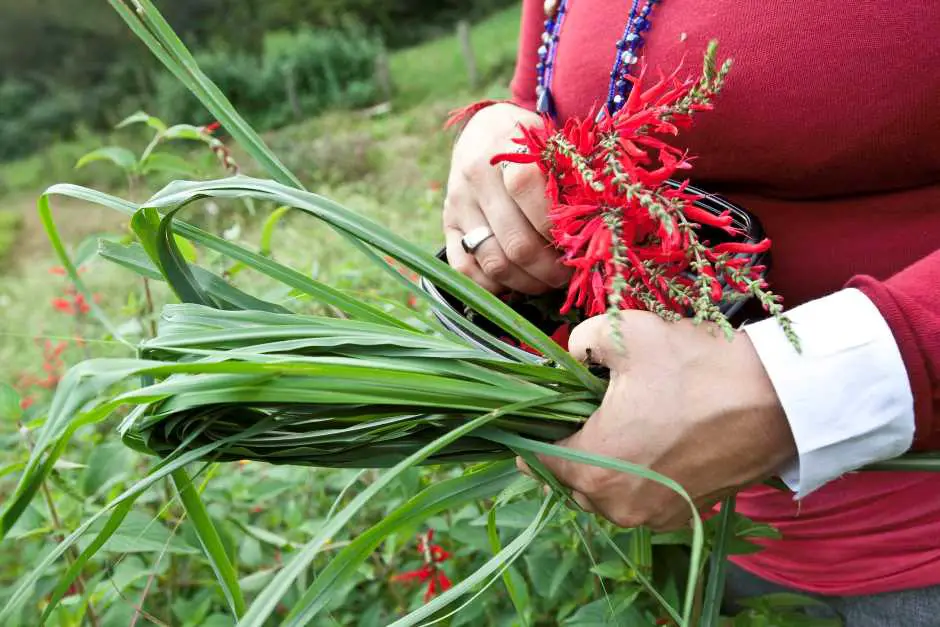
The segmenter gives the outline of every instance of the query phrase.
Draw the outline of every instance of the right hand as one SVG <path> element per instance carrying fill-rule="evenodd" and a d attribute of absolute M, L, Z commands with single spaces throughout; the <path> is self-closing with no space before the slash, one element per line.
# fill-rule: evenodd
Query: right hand
<path fill-rule="evenodd" d="M 548 201 L 545 190 L 545 179 L 537 165 L 522 164 L 490 165 L 490 159 L 496 154 L 516 151 L 517 145 L 510 140 L 519 135 L 519 125 L 541 125 L 540 115 L 511 104 L 495 104 L 476 113 L 466 125 L 454 148 L 443 214 L 449 264 L 494 294 L 508 289 L 529 294 L 537 294 L 562 287 L 567 283 L 571 271 L 560 263 L 558 253 L 551 243 Z M 468 231 L 487 225 L 495 234 L 480 245 L 472 255 L 464 251 L 460 240 Z"/>

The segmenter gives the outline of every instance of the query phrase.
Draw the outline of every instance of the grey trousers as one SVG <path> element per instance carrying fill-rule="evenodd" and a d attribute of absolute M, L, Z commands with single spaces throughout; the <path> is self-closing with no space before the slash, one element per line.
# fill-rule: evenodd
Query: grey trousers
<path fill-rule="evenodd" d="M 824 606 L 807 608 L 806 615 L 816 618 L 839 618 L 845 627 L 940 627 L 940 586 L 935 586 L 897 592 L 851 597 L 833 597 L 803 593 L 759 578 L 731 564 L 729 569 L 726 590 L 726 602 L 728 611 L 735 612 L 740 608 L 736 602 L 745 599 L 772 593 L 789 592 L 811 597 L 822 602 Z"/>

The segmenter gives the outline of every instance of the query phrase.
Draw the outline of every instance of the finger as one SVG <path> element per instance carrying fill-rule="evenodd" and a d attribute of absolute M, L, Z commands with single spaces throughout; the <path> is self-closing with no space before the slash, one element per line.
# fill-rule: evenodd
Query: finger
<path fill-rule="evenodd" d="M 574 490 L 584 493 L 590 493 L 590 479 L 588 473 L 593 471 L 594 467 L 588 465 L 570 461 L 564 458 L 540 454 L 539 459 L 560 483 Z M 580 445 L 580 434 L 583 432 L 579 431 L 566 439 L 556 442 L 556 445 L 577 450 L 583 450 Z"/>
<path fill-rule="evenodd" d="M 591 317 L 575 327 L 570 334 L 568 346 L 570 352 L 577 360 L 610 367 L 610 361 L 612 357 L 611 344 L 611 326 L 612 322 L 607 315 Z"/>
<path fill-rule="evenodd" d="M 540 233 L 545 240 L 549 242 L 553 241 L 551 234 L 551 222 L 548 216 L 551 205 L 546 193 L 546 180 L 540 169 L 535 165 L 506 162 L 500 165 L 500 171 L 505 188 L 514 202 L 521 210 L 535 230 Z"/>
<path fill-rule="evenodd" d="M 571 494 L 572 498 L 582 510 L 588 513 L 597 514 L 597 509 L 592 501 L 584 494 L 574 489 Z"/>
<path fill-rule="evenodd" d="M 506 289 L 501 284 L 489 278 L 478 265 L 474 257 L 464 250 L 461 241 L 464 233 L 455 227 L 445 227 L 446 251 L 448 263 L 455 269 L 471 279 L 485 289 L 493 293 L 498 293 Z"/>
<path fill-rule="evenodd" d="M 559 255 L 551 243 L 534 228 L 526 215 L 509 194 L 498 174 L 501 168 L 495 167 L 491 169 L 495 184 L 478 187 L 480 207 L 509 261 L 540 281 L 548 287 L 557 288 L 564 286 L 568 280 L 570 270 L 561 264 Z"/>
<path fill-rule="evenodd" d="M 480 268 L 490 279 L 518 292 L 535 295 L 549 291 L 551 287 L 532 276 L 524 269 L 512 262 L 502 248 L 496 237 L 490 237 L 479 245 L 472 254 Z"/>
<path fill-rule="evenodd" d="M 521 456 L 517 456 L 515 459 L 515 463 L 518 470 L 524 474 L 533 477 L 534 475 L 530 468 Z"/>

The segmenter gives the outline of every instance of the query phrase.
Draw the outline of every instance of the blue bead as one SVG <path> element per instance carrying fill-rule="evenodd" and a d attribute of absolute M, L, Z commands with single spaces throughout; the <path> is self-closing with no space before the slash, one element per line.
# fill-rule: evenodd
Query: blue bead
<path fill-rule="evenodd" d="M 538 72 L 542 72 L 544 70 L 545 66 L 545 64 L 541 62 L 536 65 L 536 68 Z"/>
<path fill-rule="evenodd" d="M 554 116 L 554 106 L 552 97 L 549 89 L 545 88 L 538 97 L 536 108 L 537 112 Z"/>
<path fill-rule="evenodd" d="M 632 42 L 636 41 L 639 37 L 636 33 L 631 32 L 626 36 L 625 40 L 628 42 Z"/>

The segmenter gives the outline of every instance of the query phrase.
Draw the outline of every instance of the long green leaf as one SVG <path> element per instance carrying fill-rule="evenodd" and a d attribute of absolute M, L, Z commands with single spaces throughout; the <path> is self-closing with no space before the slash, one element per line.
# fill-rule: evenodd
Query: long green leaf
<path fill-rule="evenodd" d="M 312 297 L 319 302 L 333 306 L 354 318 L 384 323 L 394 326 L 409 328 L 407 324 L 380 310 L 347 295 L 341 291 L 314 280 L 288 267 L 179 220 L 173 220 L 173 228 L 175 233 L 237 261 L 275 280 Z M 79 186 L 67 184 L 60 184 L 49 187 L 40 199 L 40 214 L 59 257 L 80 290 L 88 297 L 92 310 L 113 335 L 118 333 L 105 315 L 94 303 L 91 294 L 80 280 L 67 254 L 52 220 L 50 196 L 58 195 L 108 207 L 131 217 L 139 210 L 140 206 L 108 194 Z"/>
<path fill-rule="evenodd" d="M 721 510 L 718 516 L 718 528 L 714 538 L 711 554 L 711 566 L 706 587 L 700 624 L 703 627 L 719 627 L 721 619 L 720 612 L 725 589 L 725 583 L 727 572 L 729 546 L 735 536 L 734 521 L 735 497 L 731 496 L 723 500 Z"/>
<path fill-rule="evenodd" d="M 204 552 L 222 589 L 233 615 L 239 617 L 244 614 L 246 606 L 238 580 L 238 574 L 229 559 L 218 532 L 184 468 L 180 468 L 172 473 L 172 479 L 188 516 L 192 523 Z"/>

